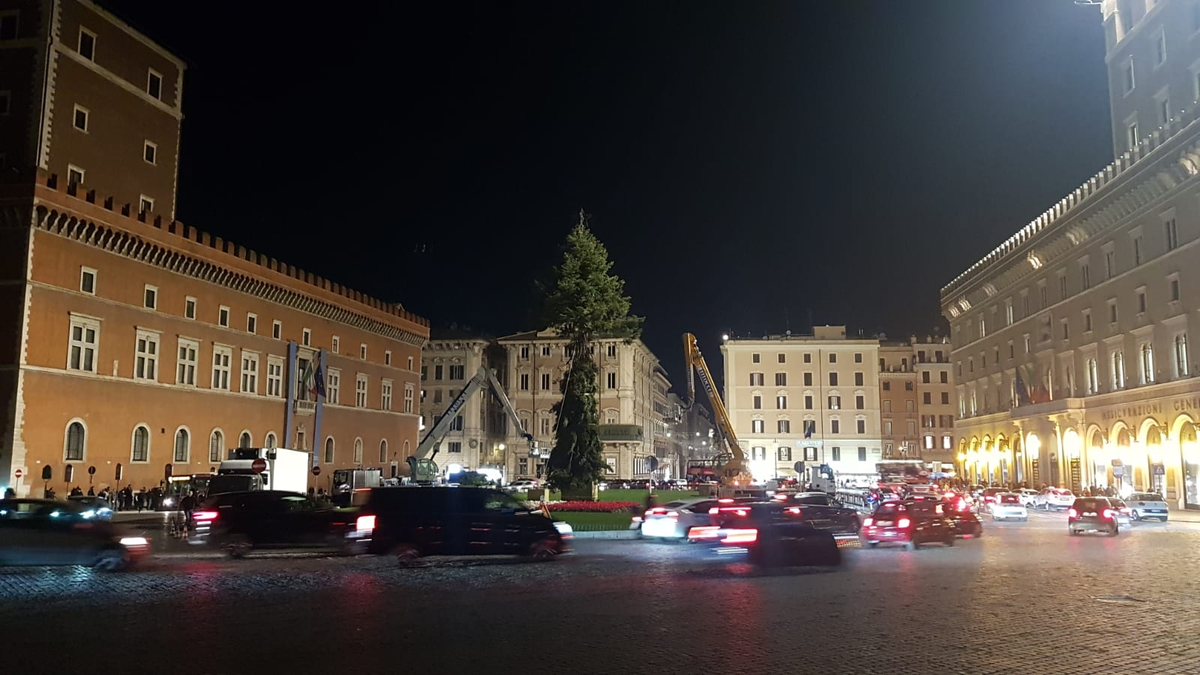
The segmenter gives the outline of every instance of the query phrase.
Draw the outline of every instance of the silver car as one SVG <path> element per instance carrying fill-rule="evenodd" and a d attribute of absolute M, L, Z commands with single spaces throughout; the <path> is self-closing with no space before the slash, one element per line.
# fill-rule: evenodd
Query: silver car
<path fill-rule="evenodd" d="M 1027 507 L 1022 503 L 1020 495 L 1012 493 L 1000 493 L 995 495 L 995 500 L 989 508 L 993 521 L 1013 520 L 1028 521 Z"/>
<path fill-rule="evenodd" d="M 640 525 L 641 536 L 646 538 L 687 541 L 688 531 L 695 527 L 712 525 L 713 515 L 720 510 L 736 511 L 736 515 L 748 515 L 748 510 L 739 506 L 754 499 L 710 498 L 671 501 L 647 510 L 642 517 Z"/>
<path fill-rule="evenodd" d="M 1124 501 L 1130 509 L 1132 520 L 1160 519 L 1166 523 L 1169 516 L 1168 506 L 1164 499 L 1158 493 L 1136 492 L 1129 495 Z"/>

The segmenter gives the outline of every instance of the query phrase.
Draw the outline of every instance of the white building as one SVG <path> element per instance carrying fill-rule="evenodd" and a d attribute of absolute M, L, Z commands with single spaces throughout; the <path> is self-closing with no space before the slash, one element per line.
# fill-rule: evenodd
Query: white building
<path fill-rule="evenodd" d="M 425 432 L 435 424 L 481 367 L 493 370 L 503 383 L 504 369 L 504 353 L 493 340 L 453 329 L 435 330 L 422 352 L 422 387 L 420 409 Z M 508 429 L 505 416 L 489 387 L 485 387 L 465 402 L 450 430 L 442 441 L 436 460 L 441 467 L 457 465 L 465 469 L 503 469 Z"/>
<path fill-rule="evenodd" d="M 724 360 L 725 402 L 733 425 L 756 479 L 797 476 L 796 462 L 803 462 L 804 478 L 811 478 L 811 470 L 822 464 L 828 464 L 840 480 L 863 478 L 875 474 L 881 451 L 878 339 L 847 339 L 844 326 L 816 326 L 812 336 L 768 336 L 758 339 L 736 338 L 726 340 L 721 349 Z"/>
<path fill-rule="evenodd" d="M 1195 439 L 1200 415 L 1200 382 L 1187 338 L 1200 330 L 1200 128 L 1197 106 L 1200 90 L 1200 4 L 1187 0 L 1106 0 L 1102 3 L 1117 159 L 941 289 L 942 311 L 951 324 L 958 413 L 959 462 L 970 476 L 995 481 L 1057 484 L 1077 489 L 1093 486 L 1160 490 L 1174 506 L 1200 508 L 1200 450 Z"/>

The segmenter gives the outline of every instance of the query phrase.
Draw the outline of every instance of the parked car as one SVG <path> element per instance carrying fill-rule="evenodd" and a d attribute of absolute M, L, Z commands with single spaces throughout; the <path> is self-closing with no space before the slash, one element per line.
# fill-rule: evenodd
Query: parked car
<path fill-rule="evenodd" d="M 1045 488 L 1034 498 L 1035 507 L 1043 510 L 1058 509 L 1067 509 L 1074 503 L 1075 497 L 1070 490 L 1062 488 Z"/>
<path fill-rule="evenodd" d="M 911 551 L 926 543 L 941 543 L 946 546 L 953 546 L 956 535 L 954 525 L 946 516 L 944 506 L 939 500 L 910 500 L 900 502 L 894 501 L 881 503 L 869 517 L 864 519 L 861 534 L 862 541 L 869 547 L 875 547 L 882 542 L 902 543 Z"/>
<path fill-rule="evenodd" d="M 1161 519 L 1164 523 L 1168 521 L 1169 513 L 1167 504 L 1160 494 L 1145 492 L 1136 492 L 1129 495 L 1125 500 L 1131 510 L 1131 516 L 1133 520 Z"/>
<path fill-rule="evenodd" d="M 1013 493 L 998 493 L 989 508 L 993 521 L 1010 520 L 1019 520 L 1024 522 L 1028 520 L 1028 514 L 1026 506 L 1021 501 L 1021 496 Z"/>
<path fill-rule="evenodd" d="M 147 539 L 139 536 L 122 536 L 111 523 L 84 515 L 85 509 L 76 503 L 42 499 L 0 499 L 0 565 L 81 565 L 104 571 L 122 571 L 144 558 L 149 548 Z"/>
<path fill-rule="evenodd" d="M 1117 511 L 1107 497 L 1082 497 L 1074 500 L 1068 511 L 1068 534 L 1074 536 L 1084 532 L 1102 532 L 1115 537 L 1119 532 L 1119 526 L 1116 519 Z"/>
<path fill-rule="evenodd" d="M 69 502 L 80 507 L 83 517 L 88 519 L 107 520 L 111 520 L 113 513 L 113 509 L 107 500 L 103 498 L 95 496 L 77 496 L 68 496 Z"/>
<path fill-rule="evenodd" d="M 607 483 L 607 489 L 612 490 L 622 490 L 629 489 L 630 485 L 629 481 L 625 480 L 608 480 Z"/>
<path fill-rule="evenodd" d="M 504 489 L 509 492 L 525 492 L 532 489 L 537 489 L 539 486 L 539 481 L 535 479 L 518 479 L 509 483 Z"/>
<path fill-rule="evenodd" d="M 743 557 L 753 564 L 765 567 L 786 566 L 836 566 L 841 564 L 841 553 L 831 532 L 815 528 L 798 519 L 793 507 L 787 507 L 776 501 L 760 501 L 740 505 L 740 513 L 733 510 L 723 511 L 715 516 L 716 522 L 708 527 L 693 528 L 689 533 L 689 540 L 707 547 L 716 555 L 724 557 Z"/>
<path fill-rule="evenodd" d="M 354 553 L 354 542 L 348 538 L 354 527 L 354 512 L 333 508 L 301 494 L 287 491 L 262 490 L 256 491 L 223 493 L 212 497 L 193 512 L 194 528 L 188 539 L 189 544 L 207 546 L 222 550 L 235 558 L 241 558 L 256 550 L 293 548 L 322 549 L 344 553 Z"/>
<path fill-rule="evenodd" d="M 373 488 L 366 505 L 359 511 L 352 537 L 369 553 L 394 555 L 401 564 L 410 564 L 425 555 L 464 555 L 515 554 L 545 561 L 568 551 L 572 533 L 569 524 L 553 520 L 501 491 L 485 488 L 419 487 Z"/>
<path fill-rule="evenodd" d="M 1028 509 L 1034 507 L 1036 497 L 1040 492 L 1036 490 L 1027 488 L 1017 490 L 1016 493 L 1020 498 L 1022 504 Z"/>

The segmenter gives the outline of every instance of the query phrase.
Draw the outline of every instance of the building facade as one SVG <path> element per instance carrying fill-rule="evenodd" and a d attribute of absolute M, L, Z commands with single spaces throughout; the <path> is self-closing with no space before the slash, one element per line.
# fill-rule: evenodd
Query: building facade
<path fill-rule="evenodd" d="M 812 336 L 768 336 L 758 339 L 731 338 L 723 342 L 725 404 L 755 480 L 798 476 L 811 480 L 814 468 L 825 463 L 833 469 L 838 480 L 864 480 L 875 474 L 882 452 L 880 407 L 879 340 L 846 338 L 845 326 L 816 326 Z"/>
<path fill-rule="evenodd" d="M 494 372 L 502 385 L 506 374 L 504 350 L 491 339 L 472 335 L 465 331 L 451 329 L 440 331 L 434 330 L 422 353 L 421 379 L 422 383 L 420 411 L 426 431 L 439 421 L 449 405 L 459 396 L 466 385 L 482 368 Z M 469 470 L 487 469 L 506 470 L 505 451 L 507 447 L 507 419 L 501 405 L 487 384 L 466 401 L 441 444 L 436 460 L 443 469 L 456 465 Z"/>
<path fill-rule="evenodd" d="M 648 457 L 667 456 L 667 420 L 656 404 L 665 409 L 669 384 L 657 358 L 639 339 L 628 344 L 618 339 L 600 339 L 594 342 L 593 353 L 600 374 L 599 429 L 605 460 L 609 465 L 608 477 L 616 479 L 650 478 L 652 471 Z M 506 352 L 508 393 L 513 406 L 540 448 L 547 449 L 553 447 L 555 418 L 551 407 L 561 399 L 560 382 L 568 367 L 567 341 L 549 329 L 515 334 L 497 340 Z M 547 456 L 530 457 L 523 441 L 511 427 L 508 434 L 507 473 L 509 479 L 542 477 Z"/>
<path fill-rule="evenodd" d="M 11 179 L 32 184 L 35 169 L 104 196 L 110 209 L 126 215 L 146 212 L 169 221 L 175 218 L 176 184 L 185 65 L 180 59 L 89 0 L 0 0 L 0 170 Z"/>
<path fill-rule="evenodd" d="M 941 289 L 942 312 L 950 322 L 958 411 L 959 462 L 969 476 L 984 480 L 1067 486 L 1158 490 L 1176 507 L 1200 507 L 1200 451 L 1195 436 L 1200 416 L 1200 382 L 1187 338 L 1200 328 L 1200 128 L 1196 103 L 1200 93 L 1200 43 L 1191 37 L 1200 27 L 1200 7 L 1189 0 L 1105 0 L 1101 6 L 1107 41 L 1116 160 Z"/>
<path fill-rule="evenodd" d="M 883 342 L 880 348 L 880 383 L 884 459 L 921 459 L 928 470 L 935 474 L 949 474 L 956 471 L 955 458 L 957 450 L 954 440 L 954 397 L 949 340 L 926 337 L 923 341 L 914 336 L 903 342 Z"/>
<path fill-rule="evenodd" d="M 879 349 L 880 404 L 882 455 L 883 459 L 921 459 L 920 437 L 918 433 L 918 403 L 917 380 L 913 350 L 908 342 L 893 343 L 882 342 Z"/>

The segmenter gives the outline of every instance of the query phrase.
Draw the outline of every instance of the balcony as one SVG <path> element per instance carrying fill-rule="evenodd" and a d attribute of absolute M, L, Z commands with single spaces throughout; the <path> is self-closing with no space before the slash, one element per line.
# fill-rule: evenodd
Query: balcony
<path fill-rule="evenodd" d="M 315 413 L 316 403 L 315 401 L 303 400 L 295 400 L 293 409 L 296 414 L 302 416 L 310 416 Z"/>
<path fill-rule="evenodd" d="M 600 441 L 627 442 L 639 442 L 643 440 L 643 429 L 640 425 L 626 424 L 603 424 L 598 426 L 598 433 Z"/>

